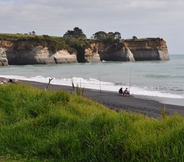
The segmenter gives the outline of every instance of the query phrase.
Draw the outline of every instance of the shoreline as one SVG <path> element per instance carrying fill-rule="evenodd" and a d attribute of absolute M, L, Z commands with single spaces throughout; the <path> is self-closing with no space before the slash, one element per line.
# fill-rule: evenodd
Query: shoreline
<path fill-rule="evenodd" d="M 163 97 L 149 96 L 139 95 L 135 95 L 136 97 L 137 98 L 149 100 L 153 100 L 158 102 L 164 105 L 171 105 L 182 106 L 184 109 L 184 99 L 178 98 L 169 98 Z"/>
<path fill-rule="evenodd" d="M 165 110 L 166 115 L 171 115 L 177 113 L 181 115 L 184 115 L 184 106 L 175 105 L 169 104 L 164 104 L 159 102 L 152 99 L 147 99 L 139 97 L 141 96 L 126 97 L 122 96 L 117 93 L 113 92 L 104 91 L 89 89 L 84 88 L 83 91 L 83 96 L 84 96 L 93 100 L 101 104 L 105 105 L 105 106 L 118 112 L 123 110 L 126 111 L 130 112 L 143 114 L 149 117 L 158 119 L 162 117 L 161 111 L 163 107 Z M 47 87 L 48 83 L 43 83 L 31 81 L 18 80 L 18 84 L 28 84 L 43 90 Z M 50 84 L 48 88 L 48 90 L 63 90 L 68 92 L 73 93 L 73 89 L 72 86 L 68 86 L 60 85 Z M 0 78 L 2 80 L 6 78 Z"/>

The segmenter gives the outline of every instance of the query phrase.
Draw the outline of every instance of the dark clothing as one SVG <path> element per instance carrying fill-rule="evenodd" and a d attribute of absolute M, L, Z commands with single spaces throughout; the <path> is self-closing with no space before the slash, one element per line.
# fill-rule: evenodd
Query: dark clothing
<path fill-rule="evenodd" d="M 123 94 L 123 89 L 121 87 L 119 90 L 119 94 Z"/>

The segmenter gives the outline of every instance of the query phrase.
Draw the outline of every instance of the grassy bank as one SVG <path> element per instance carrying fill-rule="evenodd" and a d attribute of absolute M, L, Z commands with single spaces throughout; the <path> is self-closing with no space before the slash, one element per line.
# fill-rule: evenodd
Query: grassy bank
<path fill-rule="evenodd" d="M 28 161 L 41 162 L 45 161 L 66 162 L 80 161 L 87 162 L 91 161 L 96 162 L 116 162 L 125 161 L 129 162 L 133 161 L 163 161 L 167 162 L 170 161 L 184 161 L 184 118 L 178 115 L 164 118 L 160 120 L 154 120 L 141 115 L 123 112 L 118 113 L 79 95 L 70 94 L 63 91 L 45 91 L 26 85 L 14 84 L 8 85 L 0 85 L 0 161 Z"/>

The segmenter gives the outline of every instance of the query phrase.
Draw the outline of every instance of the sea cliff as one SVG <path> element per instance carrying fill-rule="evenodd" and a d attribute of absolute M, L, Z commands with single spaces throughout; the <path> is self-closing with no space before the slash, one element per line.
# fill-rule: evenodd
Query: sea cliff
<path fill-rule="evenodd" d="M 124 46 L 128 48 L 132 53 L 136 61 L 153 60 L 170 60 L 170 59 L 167 47 L 166 41 L 165 41 L 161 38 L 145 38 L 143 39 L 133 39 L 125 40 L 124 42 Z"/>
<path fill-rule="evenodd" d="M 0 66 L 15 65 L 40 64 L 60 64 L 65 63 L 88 62 L 99 62 L 103 60 L 110 61 L 133 61 L 156 60 L 170 60 L 166 42 L 161 38 L 154 38 L 134 39 L 130 39 L 118 40 L 112 43 L 108 42 L 106 43 L 93 40 L 85 40 L 90 45 L 86 46 L 80 44 L 76 46 L 77 45 L 64 44 L 63 46 L 63 42 L 53 41 L 50 39 L 27 39 L 23 39 L 13 40 L 4 39 L 0 39 Z"/>
<path fill-rule="evenodd" d="M 120 40 L 122 41 L 118 44 L 121 44 L 121 46 L 117 48 L 115 47 L 112 48 L 112 44 L 106 45 L 103 43 L 99 43 L 98 46 L 98 51 L 101 57 L 101 60 L 114 61 L 137 61 L 156 60 L 170 60 L 166 42 L 161 38 L 145 38 L 141 39 L 130 39 Z"/>
<path fill-rule="evenodd" d="M 55 52 L 52 52 L 52 50 L 49 50 L 48 47 L 42 47 L 44 46 L 38 44 L 33 41 L 28 40 L 25 40 L 21 41 L 0 41 L 0 61 L 1 59 L 2 58 L 7 60 L 6 66 L 7 64 L 12 65 L 17 65 L 36 64 L 49 64 L 66 63 L 70 63 L 77 62 L 76 55 L 75 53 L 70 54 L 67 50 L 63 49 L 64 50 L 59 50 Z"/>

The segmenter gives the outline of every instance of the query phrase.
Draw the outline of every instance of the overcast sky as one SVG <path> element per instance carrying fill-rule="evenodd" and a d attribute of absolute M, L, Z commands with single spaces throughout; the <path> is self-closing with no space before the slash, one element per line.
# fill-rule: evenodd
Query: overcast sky
<path fill-rule="evenodd" d="M 74 27 L 79 27 L 83 32 L 89 38 L 95 33 L 99 31 L 112 32 L 118 31 L 124 39 L 132 38 L 132 36 L 137 36 L 138 38 L 155 37 L 163 38 L 167 43 L 169 54 L 184 54 L 184 0 L 0 0 L 0 33 L 27 33 L 35 31 L 37 35 L 45 34 L 55 36 L 63 36 L 67 30 L 73 30 Z"/>

